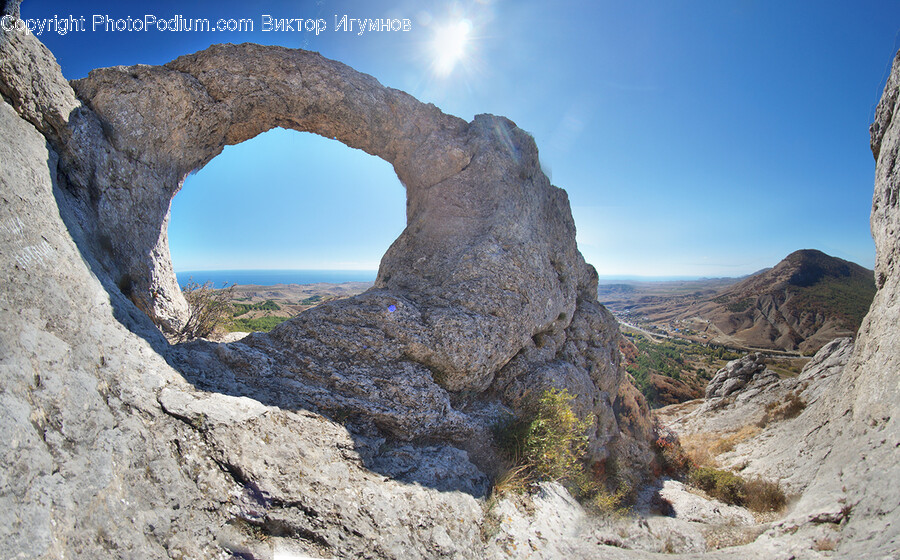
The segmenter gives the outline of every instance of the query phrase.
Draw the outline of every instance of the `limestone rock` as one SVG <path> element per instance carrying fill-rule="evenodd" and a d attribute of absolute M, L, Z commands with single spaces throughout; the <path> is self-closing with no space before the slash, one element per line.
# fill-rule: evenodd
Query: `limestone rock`
<path fill-rule="evenodd" d="M 825 395 L 834 391 L 854 346 L 850 338 L 842 338 L 825 345 L 795 378 L 773 379 L 768 376 L 760 377 L 761 384 L 754 379 L 729 399 L 713 398 L 689 411 L 680 413 L 673 420 L 666 409 L 660 409 L 659 414 L 680 437 L 707 437 L 712 442 L 747 429 L 763 426 L 755 430 L 758 434 L 738 443 L 733 450 L 717 456 L 716 460 L 724 466 L 739 469 L 742 476 L 758 476 L 779 482 L 788 493 L 801 493 L 815 476 L 817 465 L 829 452 L 827 448 L 803 440 L 794 441 L 805 422 L 806 408 L 799 412 L 799 418 L 769 419 L 769 410 L 777 410 L 795 395 L 805 407 L 815 409 L 819 400 Z M 746 357 L 732 363 L 741 362 L 754 363 Z"/>
<path fill-rule="evenodd" d="M 407 190 L 408 226 L 384 256 L 374 288 L 359 296 L 322 305 L 279 326 L 268 335 L 256 334 L 226 346 L 196 344 L 173 355 L 180 370 L 203 389 L 253 397 L 271 406 L 310 409 L 368 424 L 396 439 L 471 441 L 474 433 L 486 434 L 499 417 L 471 419 L 458 408 L 518 412 L 549 386 L 565 387 L 577 396 L 577 414 L 592 419 L 591 450 L 595 460 L 605 459 L 617 430 L 611 403 L 622 381 L 615 344 L 617 333 L 614 318 L 596 302 L 596 274 L 576 250 L 574 225 L 564 191 L 552 186 L 540 169 L 535 142 L 507 119 L 482 114 L 469 124 L 315 53 L 254 45 L 219 45 L 160 66 L 99 69 L 72 84 L 85 107 L 71 139 L 63 143 L 65 153 L 106 153 L 86 165 L 64 165 L 73 192 L 87 192 L 97 215 L 85 226 L 120 290 L 167 332 L 178 329 L 186 309 L 172 272 L 165 231 L 169 204 L 187 173 L 200 168 L 227 145 L 240 142 L 278 125 L 318 133 L 384 158 L 392 164 Z M 76 132 L 93 127 L 94 119 L 102 125 L 103 138 Z M 500 408 L 485 405 L 480 395 L 499 395 Z M 452 394 L 476 395 L 461 400 Z M 87 178 L 81 168 L 95 169 Z"/>
<path fill-rule="evenodd" d="M 674 510 L 673 517 L 695 522 L 711 524 L 755 525 L 755 518 L 744 508 L 729 505 L 716 500 L 708 500 L 688 491 L 682 483 L 674 480 L 665 480 L 659 492 L 659 496 L 668 502 Z"/>
<path fill-rule="evenodd" d="M 505 387 L 522 379 L 532 395 L 546 387 L 546 372 L 567 371 L 563 386 L 578 394 L 578 414 L 595 418 L 591 439 L 595 458 L 606 457 L 618 430 L 612 396 L 623 388 L 615 350 L 615 321 L 596 301 L 596 273 L 579 256 L 566 196 L 541 174 L 533 140 L 505 119 L 485 115 L 468 124 L 313 53 L 249 45 L 215 47 L 164 66 L 105 69 L 76 84 L 80 99 L 67 86 L 49 52 L 32 36 L 12 33 L 0 37 L 2 159 L 18 165 L 0 167 L 3 288 L 0 299 L 4 410 L 0 424 L 10 436 L 0 447 L 4 507 L 2 542 L 30 556 L 103 556 L 115 549 L 136 557 L 269 557 L 272 545 L 260 537 L 287 540 L 290 549 L 315 556 L 399 558 L 483 558 L 480 530 L 488 481 L 479 465 L 491 465 L 491 423 L 519 412 L 525 401 L 504 396 Z M 208 162 L 225 144 L 238 142 L 276 125 L 315 130 L 391 160 L 409 192 L 410 224 L 386 256 L 375 288 L 360 296 L 320 306 L 274 330 L 225 344 L 203 341 L 171 347 L 158 329 L 176 330 L 183 308 L 169 260 L 165 230 L 169 201 L 186 173 Z M 528 353 L 531 344 L 560 352 Z M 73 516 L 80 506 L 100 513 Z M 519 366 L 497 374 L 524 353 Z"/>
<path fill-rule="evenodd" d="M 89 188 L 98 202 L 99 237 L 110 240 L 113 265 L 127 294 L 165 329 L 176 329 L 184 317 L 184 306 L 171 269 L 165 237 L 168 208 L 184 177 L 216 156 L 225 145 L 240 142 L 276 126 L 314 132 L 383 158 L 392 164 L 407 190 L 408 226 L 382 260 L 375 288 L 410 305 L 409 319 L 395 335 L 408 357 L 441 373 L 441 385 L 452 390 L 485 390 L 495 374 L 526 342 L 539 333 L 568 326 L 575 312 L 577 293 L 594 294 L 596 280 L 575 247 L 574 228 L 565 192 L 551 186 L 541 171 L 534 141 L 506 119 L 481 114 L 471 124 L 444 114 L 343 65 L 305 51 L 245 44 L 214 46 L 161 67 L 140 66 L 97 70 L 73 84 L 78 95 L 99 117 L 122 164 L 136 171 L 95 179 Z"/>
<path fill-rule="evenodd" d="M 739 391 L 752 381 L 758 384 L 777 380 L 777 375 L 770 371 L 766 370 L 764 357 L 758 352 L 727 363 L 725 367 L 719 370 L 709 382 L 706 389 L 706 398 L 727 397 Z"/>
<path fill-rule="evenodd" d="M 314 53 L 253 45 L 221 45 L 159 67 L 105 68 L 68 88 L 50 54 L 33 36 L 0 32 L 0 162 L 0 209 L 0 428 L 0 543 L 22 557 L 269 558 L 277 545 L 308 556 L 391 558 L 640 558 L 669 549 L 704 558 L 704 532 L 689 521 L 663 517 L 636 518 L 607 531 L 556 485 L 543 485 L 531 504 L 501 500 L 493 528 L 488 503 L 475 497 L 484 491 L 489 425 L 497 418 L 522 412 L 529 396 L 558 383 L 577 392 L 577 413 L 592 416 L 591 451 L 597 461 L 612 449 L 640 464 L 649 432 L 645 405 L 620 375 L 614 322 L 596 302 L 596 274 L 577 251 L 568 200 L 540 171 L 535 143 L 507 119 L 482 114 L 469 124 Z M 203 341 L 171 348 L 158 329 L 177 330 L 186 308 L 174 282 L 165 235 L 168 205 L 186 174 L 204 165 L 223 148 L 276 126 L 318 132 L 389 160 L 408 191 L 409 223 L 383 260 L 376 286 L 364 295 L 318 307 L 271 332 L 224 345 Z M 898 60 L 876 114 L 871 145 L 878 161 L 872 215 L 878 292 L 852 350 L 838 342 L 797 379 L 757 384 L 759 368 L 746 384 L 731 376 L 718 418 L 797 390 L 809 403 L 799 416 L 766 429 L 744 453 L 747 473 L 774 474 L 801 494 L 790 513 L 749 544 L 710 553 L 713 558 L 819 558 L 815 540 L 835 534 L 840 557 L 896 557 L 900 516 L 899 338 L 895 334 L 900 294 L 900 206 Z"/>
<path fill-rule="evenodd" d="M 17 18 L 20 17 L 20 8 L 21 0 L 4 0 L 0 5 L 0 15 L 10 15 Z"/>

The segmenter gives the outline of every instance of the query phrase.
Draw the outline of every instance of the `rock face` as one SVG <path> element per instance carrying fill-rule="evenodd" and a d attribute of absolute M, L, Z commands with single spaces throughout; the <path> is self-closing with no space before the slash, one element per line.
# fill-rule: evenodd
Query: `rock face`
<path fill-rule="evenodd" d="M 764 384 L 778 379 L 777 374 L 766 369 L 764 356 L 758 353 L 754 353 L 728 363 L 715 374 L 708 384 L 705 393 L 707 399 L 726 397 L 741 390 L 753 380 L 756 384 Z"/>
<path fill-rule="evenodd" d="M 164 328 L 177 330 L 187 310 L 174 280 L 166 242 L 167 211 L 185 176 L 218 155 L 225 145 L 239 143 L 276 126 L 321 134 L 391 162 L 407 192 L 407 227 L 383 257 L 376 284 L 385 306 L 401 304 L 403 321 L 391 320 L 398 351 L 426 367 L 441 371 L 441 385 L 452 390 L 484 391 L 499 369 L 534 337 L 560 334 L 573 321 L 579 297 L 595 301 L 596 280 L 574 244 L 574 226 L 564 191 L 551 186 L 541 170 L 534 141 L 508 120 L 482 114 L 469 124 L 313 52 L 246 44 L 218 45 L 159 67 L 140 66 L 97 70 L 73 83 L 76 93 L 102 122 L 112 150 L 127 166 L 86 186 L 96 200 L 98 237 L 109 240 L 112 266 L 125 293 Z"/>
<path fill-rule="evenodd" d="M 105 68 L 70 87 L 50 54 L 33 36 L 0 30 L 0 283 L 0 506 L 0 542 L 24 558 L 269 558 L 278 549 L 309 556 L 385 558 L 643 557 L 638 550 L 704 552 L 704 536 L 689 527 L 673 541 L 659 537 L 673 526 L 666 517 L 634 521 L 624 536 L 603 531 L 558 485 L 544 485 L 530 508 L 511 497 L 499 504 L 500 526 L 493 535 L 484 495 L 493 461 L 489 428 L 497 421 L 526 410 L 529 400 L 548 387 L 568 388 L 577 414 L 590 420 L 591 460 L 614 458 L 634 468 L 646 461 L 649 427 L 646 405 L 619 373 L 616 323 L 596 301 L 596 275 L 579 255 L 565 192 L 551 186 L 539 168 L 533 140 L 506 119 L 483 115 L 468 124 L 314 53 L 251 45 L 220 45 L 160 67 Z M 169 202 L 186 174 L 204 165 L 227 144 L 240 142 L 276 125 L 317 132 L 390 160 L 408 191 L 408 227 L 384 257 L 375 288 L 357 297 L 317 307 L 271 332 L 229 344 L 193 343 L 172 348 L 157 328 L 176 331 L 186 312 L 171 270 L 165 233 Z M 900 117 L 894 118 L 900 67 L 897 62 L 873 125 L 873 150 L 878 160 L 872 224 L 878 251 L 878 292 L 845 368 L 824 357 L 817 366 L 828 379 L 787 431 L 774 429 L 770 448 L 783 469 L 805 473 L 796 486 L 803 493 L 788 518 L 768 527 L 752 544 L 714 553 L 715 558 L 816 558 L 814 535 L 836 535 L 842 557 L 896 557 L 900 467 L 898 422 L 900 343 L 892 330 L 900 318 L 897 224 Z"/>
<path fill-rule="evenodd" d="M 274 47 L 223 45 L 156 67 L 111 68 L 69 85 L 49 52 L 34 37 L 14 31 L 0 34 L 0 122 L 4 135 L 2 170 L 2 352 L 5 440 L 1 453 L 3 479 L 3 542 L 32 557 L 67 555 L 102 557 L 115 550 L 134 557 L 266 557 L 273 543 L 305 554 L 345 557 L 484 557 L 482 502 L 497 464 L 490 428 L 526 410 L 547 387 L 567 388 L 575 396 L 574 411 L 589 422 L 590 461 L 606 461 L 613 453 L 635 478 L 648 462 L 648 408 L 631 394 L 618 366 L 616 321 L 596 300 L 596 274 L 578 252 L 567 197 L 541 173 L 534 141 L 508 120 L 483 114 L 469 124 L 316 54 Z M 317 132 L 390 160 L 408 191 L 408 227 L 384 257 L 375 287 L 360 296 L 319 306 L 272 331 L 228 344 L 195 342 L 171 347 L 160 331 L 177 331 L 186 310 L 171 269 L 165 235 L 169 203 L 187 173 L 204 165 L 227 144 L 241 142 L 276 125 Z M 103 511 L 96 515 L 73 515 L 77 507 Z"/>
<path fill-rule="evenodd" d="M 761 356 L 752 354 L 731 362 L 710 381 L 710 388 L 717 379 L 736 380 L 736 385 L 726 392 L 720 384 L 716 390 L 708 391 L 706 401 L 690 410 L 685 406 L 657 410 L 659 418 L 683 439 L 705 438 L 711 442 L 751 428 L 751 438 L 737 442 L 732 451 L 724 452 L 714 458 L 720 465 L 738 470 L 745 476 L 758 476 L 777 481 L 791 494 L 799 494 L 808 486 L 815 474 L 814 464 L 821 461 L 830 451 L 826 448 L 815 448 L 803 442 L 785 445 L 785 441 L 796 437 L 795 433 L 803 422 L 805 408 L 816 408 L 820 399 L 836 390 L 843 370 L 849 361 L 854 345 L 850 338 L 842 338 L 833 341 L 822 348 L 796 377 L 780 379 L 778 375 L 764 367 Z M 747 376 L 740 376 L 741 371 L 755 373 Z M 786 408 L 796 402 L 794 410 Z"/>

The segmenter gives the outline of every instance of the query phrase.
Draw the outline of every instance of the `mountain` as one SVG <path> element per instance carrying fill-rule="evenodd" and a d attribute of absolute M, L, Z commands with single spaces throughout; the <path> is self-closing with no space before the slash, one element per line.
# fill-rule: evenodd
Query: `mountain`
<path fill-rule="evenodd" d="M 804 249 L 790 254 L 773 268 L 764 270 L 718 292 L 715 296 L 701 299 L 678 310 L 673 319 L 697 324 L 697 318 L 707 321 L 705 331 L 711 339 L 737 343 L 750 347 L 800 351 L 811 354 L 834 338 L 854 335 L 869 308 L 876 290 L 873 271 L 851 262 L 830 256 L 818 250 Z"/>

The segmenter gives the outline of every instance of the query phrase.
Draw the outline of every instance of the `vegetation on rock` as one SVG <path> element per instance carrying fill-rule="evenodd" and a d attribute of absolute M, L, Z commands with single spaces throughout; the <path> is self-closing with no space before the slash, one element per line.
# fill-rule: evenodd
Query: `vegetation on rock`
<path fill-rule="evenodd" d="M 716 498 L 729 504 L 742 506 L 757 512 L 778 511 L 786 505 L 786 496 L 778 483 L 768 481 L 758 478 L 747 480 L 729 471 L 708 467 L 701 467 L 692 471 L 688 480 L 694 485 Z"/>
<path fill-rule="evenodd" d="M 232 305 L 229 301 L 232 296 L 232 287 L 218 290 L 213 288 L 213 282 L 207 282 L 201 285 L 191 279 L 181 290 L 189 306 L 190 314 L 180 331 L 173 335 L 174 342 L 180 342 L 207 337 L 218 331 L 225 330 L 225 325 L 232 312 Z"/>
<path fill-rule="evenodd" d="M 495 434 L 502 450 L 506 452 L 513 465 L 495 479 L 494 493 L 521 492 L 538 482 L 547 481 L 559 482 L 583 504 L 602 514 L 619 513 L 632 498 L 634 489 L 620 475 L 617 460 L 611 459 L 601 468 L 586 461 L 588 440 L 585 434 L 590 425 L 590 419 L 580 420 L 572 409 L 571 402 L 574 396 L 565 389 L 550 388 L 543 392 L 534 407 L 531 415 L 502 427 Z"/>
<path fill-rule="evenodd" d="M 700 447 L 694 446 L 689 450 L 685 450 L 675 433 L 664 427 L 656 424 L 654 445 L 657 455 L 657 474 L 684 480 L 689 484 L 726 503 L 741 506 L 757 512 L 768 512 L 779 511 L 785 506 L 787 498 L 780 484 L 759 478 L 746 479 L 730 471 L 719 469 L 713 466 L 713 455 L 730 450 L 736 442 L 750 437 L 753 429 L 743 430 L 715 441 L 705 440 Z"/>

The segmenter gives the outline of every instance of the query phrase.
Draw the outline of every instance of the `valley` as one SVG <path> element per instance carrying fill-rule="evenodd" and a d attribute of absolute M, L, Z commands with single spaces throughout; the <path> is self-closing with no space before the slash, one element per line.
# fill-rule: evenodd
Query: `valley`
<path fill-rule="evenodd" d="M 798 357 L 811 355 L 833 338 L 854 335 L 875 294 L 874 272 L 858 265 L 815 250 L 802 250 L 792 253 L 773 267 L 742 278 L 717 279 L 671 282 L 623 282 L 601 285 L 598 290 L 599 300 L 623 323 L 657 338 L 677 338 L 701 344 L 714 344 L 738 351 L 763 351 L 768 354 Z"/>

